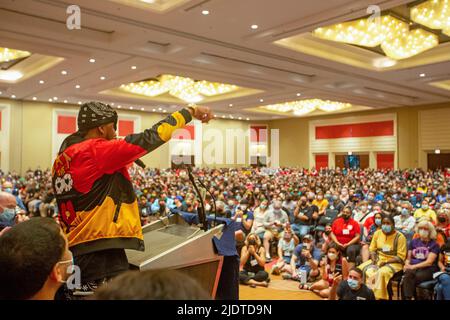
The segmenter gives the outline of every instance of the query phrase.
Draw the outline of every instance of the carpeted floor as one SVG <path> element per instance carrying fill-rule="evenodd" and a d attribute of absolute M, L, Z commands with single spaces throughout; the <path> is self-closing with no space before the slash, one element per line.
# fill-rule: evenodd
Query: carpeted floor
<path fill-rule="evenodd" d="M 268 288 L 260 287 L 252 288 L 248 286 L 240 285 L 239 292 L 240 300 L 323 300 L 318 296 L 310 291 L 298 289 L 299 282 L 291 280 L 283 280 L 281 276 L 270 275 L 271 280 Z M 270 271 L 275 262 L 273 261 L 265 266 L 266 271 L 270 273 Z"/>

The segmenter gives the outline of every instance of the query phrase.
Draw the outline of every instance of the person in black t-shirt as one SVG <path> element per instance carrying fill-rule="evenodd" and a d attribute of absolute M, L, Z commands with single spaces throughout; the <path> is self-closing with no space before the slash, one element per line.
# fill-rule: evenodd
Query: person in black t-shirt
<path fill-rule="evenodd" d="M 294 222 L 292 225 L 292 229 L 301 239 L 305 235 L 309 233 L 313 220 L 312 218 L 314 213 L 319 211 L 317 206 L 311 204 L 311 202 L 308 202 L 307 197 L 303 195 L 294 210 Z"/>
<path fill-rule="evenodd" d="M 363 275 L 362 271 L 357 268 L 352 268 L 349 273 L 347 281 L 342 281 L 342 275 L 336 275 L 333 280 L 333 284 L 330 293 L 330 300 L 375 300 L 374 292 L 363 283 Z"/>

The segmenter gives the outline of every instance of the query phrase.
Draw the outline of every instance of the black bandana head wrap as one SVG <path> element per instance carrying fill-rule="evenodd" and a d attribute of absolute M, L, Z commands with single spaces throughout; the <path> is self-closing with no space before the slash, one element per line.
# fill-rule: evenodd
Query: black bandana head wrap
<path fill-rule="evenodd" d="M 84 138 L 88 130 L 94 128 L 110 123 L 114 122 L 114 129 L 117 130 L 117 125 L 118 117 L 117 112 L 108 105 L 100 102 L 88 102 L 81 106 L 77 117 L 78 131 L 72 134 L 65 139 L 62 144 L 60 148 L 59 153 L 63 152 L 67 148 L 72 145 L 84 141 Z"/>
<path fill-rule="evenodd" d="M 86 131 L 93 128 L 99 127 L 99 126 L 113 122 L 114 124 L 114 128 L 117 129 L 117 124 L 118 116 L 116 111 L 110 106 L 106 104 L 99 102 L 88 102 L 81 106 L 78 114 L 77 121 L 79 131 Z"/>

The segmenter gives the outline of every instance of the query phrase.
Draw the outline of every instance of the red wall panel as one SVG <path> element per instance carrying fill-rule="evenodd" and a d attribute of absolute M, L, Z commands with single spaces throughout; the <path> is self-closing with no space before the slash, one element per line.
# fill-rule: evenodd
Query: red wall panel
<path fill-rule="evenodd" d="M 71 134 L 77 131 L 76 117 L 74 116 L 64 116 L 60 115 L 58 116 L 57 125 L 57 133 L 60 134 Z"/>
<path fill-rule="evenodd" d="M 386 154 L 382 153 L 384 154 L 379 153 L 381 154 L 377 154 L 377 168 L 380 169 L 393 169 L 394 167 L 394 154 L 392 153 Z"/>
<path fill-rule="evenodd" d="M 265 126 L 251 126 L 250 129 L 250 134 L 251 142 L 267 142 L 267 127 Z"/>
<path fill-rule="evenodd" d="M 122 137 L 129 135 L 134 133 L 134 121 L 130 120 L 119 120 L 118 123 L 118 135 Z"/>
<path fill-rule="evenodd" d="M 184 129 L 179 129 L 173 132 L 172 137 L 172 138 L 176 139 L 185 140 L 195 140 L 195 126 L 193 125 L 188 125 L 183 128 Z"/>
<path fill-rule="evenodd" d="M 321 168 L 327 168 L 328 166 L 328 155 L 315 155 L 315 166 L 318 171 Z"/>
<path fill-rule="evenodd" d="M 328 126 L 317 126 L 315 129 L 315 133 L 316 139 L 335 139 L 340 138 L 363 137 L 390 136 L 394 135 L 394 121 L 383 121 L 381 122 L 376 122 L 353 124 L 336 125 Z"/>

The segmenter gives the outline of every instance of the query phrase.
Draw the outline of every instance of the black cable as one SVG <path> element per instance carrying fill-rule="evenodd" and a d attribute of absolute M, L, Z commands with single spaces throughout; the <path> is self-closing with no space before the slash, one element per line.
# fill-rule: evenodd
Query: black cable
<path fill-rule="evenodd" d="M 216 206 L 216 200 L 212 193 L 208 190 L 204 184 L 199 178 L 198 181 L 201 185 L 208 193 L 211 197 L 213 201 L 214 207 L 214 228 L 217 225 L 216 222 L 217 209 Z"/>
<path fill-rule="evenodd" d="M 192 174 L 191 168 L 188 164 L 187 166 L 187 169 L 189 178 L 200 200 L 201 207 L 198 213 L 200 222 L 201 222 L 203 230 L 205 231 L 209 230 L 208 229 L 205 212 L 205 208 L 204 204 L 203 199 L 199 190 L 195 182 L 195 180 Z"/>

